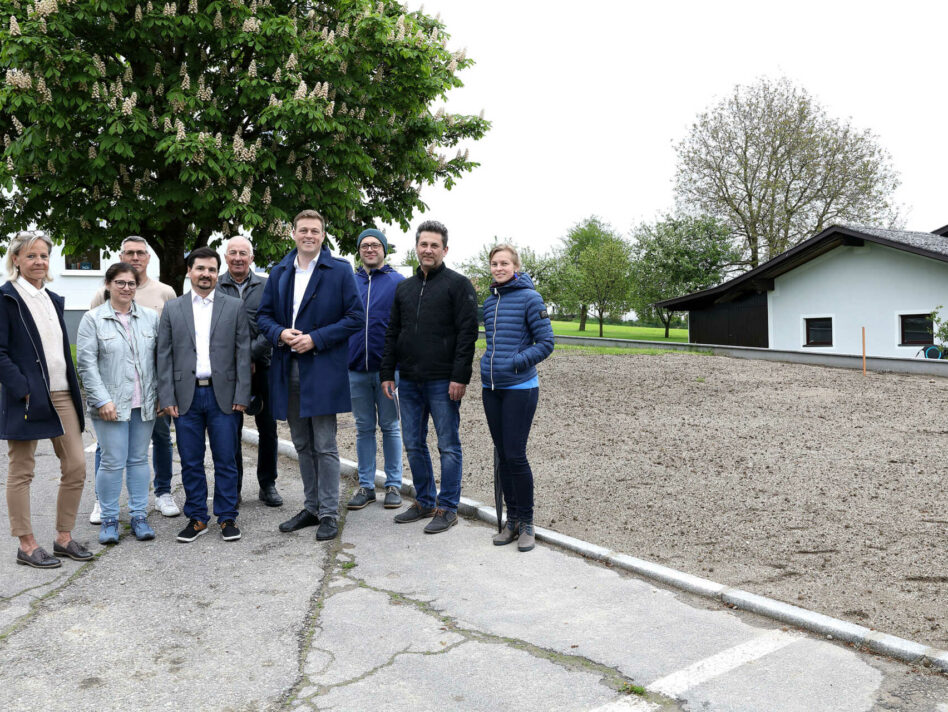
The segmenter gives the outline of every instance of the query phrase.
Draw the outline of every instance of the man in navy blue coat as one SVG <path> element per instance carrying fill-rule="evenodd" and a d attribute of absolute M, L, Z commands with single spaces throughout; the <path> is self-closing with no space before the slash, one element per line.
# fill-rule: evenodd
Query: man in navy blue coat
<path fill-rule="evenodd" d="M 329 540 L 337 536 L 340 465 L 336 439 L 336 413 L 352 411 L 348 377 L 348 339 L 364 323 L 364 311 L 350 263 L 333 256 L 323 244 L 325 237 L 325 220 L 314 210 L 304 210 L 294 218 L 293 237 L 297 246 L 271 271 L 257 315 L 258 328 L 274 346 L 270 371 L 270 393 L 273 416 L 279 420 L 287 420 L 298 456 L 304 489 L 304 510 L 278 527 L 285 533 L 317 525 L 317 540 Z"/>

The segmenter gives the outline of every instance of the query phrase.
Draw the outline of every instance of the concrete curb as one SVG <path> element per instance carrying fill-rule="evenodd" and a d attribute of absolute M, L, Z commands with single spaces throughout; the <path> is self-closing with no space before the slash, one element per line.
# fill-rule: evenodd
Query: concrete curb
<path fill-rule="evenodd" d="M 762 596 L 728 586 L 596 545 L 545 528 L 535 527 L 536 539 L 687 592 L 720 601 L 736 608 L 765 616 L 829 638 L 849 643 L 860 649 L 894 658 L 904 662 L 924 665 L 948 673 L 948 651 L 928 646 Z M 458 509 L 461 514 L 497 525 L 495 507 L 461 496 Z M 291 442 L 280 439 L 278 446 L 279 453 L 293 459 L 297 459 L 296 451 Z M 342 473 L 349 475 L 357 474 L 357 463 L 340 457 Z M 258 431 L 244 429 L 242 440 L 249 444 L 257 445 L 259 438 Z M 403 478 L 401 490 L 405 496 L 414 497 L 416 493 L 411 481 Z M 384 487 L 385 473 L 376 470 L 376 487 Z"/>

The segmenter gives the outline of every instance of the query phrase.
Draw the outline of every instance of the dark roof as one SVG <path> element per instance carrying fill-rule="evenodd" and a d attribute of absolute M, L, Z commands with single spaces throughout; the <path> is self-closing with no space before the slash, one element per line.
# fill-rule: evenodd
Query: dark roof
<path fill-rule="evenodd" d="M 758 267 L 717 286 L 687 295 L 657 302 L 656 306 L 685 310 L 702 307 L 715 302 L 730 301 L 744 294 L 765 291 L 773 288 L 773 279 L 841 245 L 858 246 L 867 241 L 941 261 L 948 262 L 948 225 L 932 233 L 895 230 L 858 226 L 835 225 L 806 240 Z"/>

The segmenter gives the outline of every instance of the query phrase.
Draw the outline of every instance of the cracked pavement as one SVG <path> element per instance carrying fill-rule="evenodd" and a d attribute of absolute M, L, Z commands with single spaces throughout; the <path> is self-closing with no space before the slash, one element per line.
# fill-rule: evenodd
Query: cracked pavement
<path fill-rule="evenodd" d="M 760 710 L 768 712 L 886 710 L 948 712 L 948 677 L 857 651 L 706 600 L 663 588 L 542 544 L 529 554 L 491 545 L 491 527 L 465 519 L 444 535 L 423 535 L 423 523 L 395 525 L 381 505 L 343 514 L 340 539 L 317 544 L 313 528 L 282 535 L 276 525 L 298 511 L 303 497 L 295 462 L 283 458 L 278 486 L 287 503 L 282 509 L 268 509 L 254 498 L 252 448 L 246 448 L 248 479 L 239 521 L 244 536 L 239 542 L 222 542 L 216 529 L 188 545 L 173 540 L 185 520 L 149 513 L 159 538 L 137 543 L 124 526 L 121 544 L 107 549 L 96 544 L 97 527 L 87 524 L 93 496 L 88 482 L 75 535 L 99 554 L 87 565 L 65 559 L 61 570 L 39 571 L 14 565 L 15 540 L 9 539 L 0 560 L 0 710 L 8 711 L 47 709 L 91 710 L 114 706 L 147 710 L 491 710 L 511 708 L 554 710 Z M 33 495 L 34 527 L 41 544 L 50 545 L 58 464 L 47 442 L 39 445 Z M 344 480 L 341 497 L 348 498 L 353 482 Z M 6 480 L 6 459 L 0 466 L 0 484 Z M 0 525 L 9 529 L 4 507 Z"/>

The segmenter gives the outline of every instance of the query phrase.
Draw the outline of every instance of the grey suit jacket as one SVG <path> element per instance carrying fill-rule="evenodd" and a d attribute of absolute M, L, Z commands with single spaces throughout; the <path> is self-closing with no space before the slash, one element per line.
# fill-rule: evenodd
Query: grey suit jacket
<path fill-rule="evenodd" d="M 251 349 L 248 317 L 240 300 L 217 291 L 214 296 L 210 334 L 210 357 L 212 368 L 212 383 L 216 401 L 223 412 L 231 413 L 235 404 L 248 406 L 251 396 Z M 191 300 L 193 295 L 189 292 L 165 304 L 159 324 L 157 352 L 158 358 L 158 391 L 160 408 L 177 405 L 180 416 L 187 412 L 192 404 L 196 383 L 196 359 L 195 326 Z"/>

